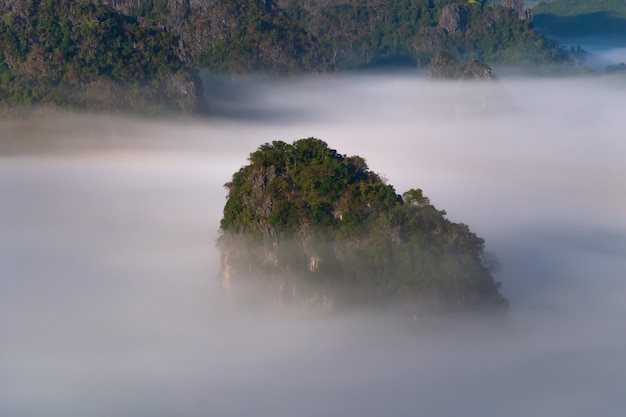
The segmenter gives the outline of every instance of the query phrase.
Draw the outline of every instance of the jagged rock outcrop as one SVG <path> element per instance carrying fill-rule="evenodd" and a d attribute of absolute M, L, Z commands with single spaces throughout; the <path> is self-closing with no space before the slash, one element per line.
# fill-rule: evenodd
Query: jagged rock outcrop
<path fill-rule="evenodd" d="M 293 309 L 308 314 L 322 314 L 354 307 L 371 307 L 398 310 L 411 317 L 455 312 L 500 310 L 507 305 L 484 259 L 483 240 L 472 233 L 466 225 L 453 223 L 445 218 L 445 212 L 435 209 L 419 189 L 410 190 L 402 197 L 376 174 L 370 171 L 362 158 L 341 155 L 319 139 L 307 138 L 289 144 L 277 141 L 263 145 L 249 156 L 250 164 L 240 169 L 226 186 L 229 192 L 217 246 L 222 254 L 220 281 L 227 294 L 242 303 Z"/>
<path fill-rule="evenodd" d="M 465 79 L 486 80 L 495 80 L 496 78 L 492 71 L 491 67 L 483 63 L 476 60 L 469 60 L 465 66 L 462 77 Z"/>
<path fill-rule="evenodd" d="M 489 66 L 476 60 L 471 60 L 465 63 L 460 62 L 450 53 L 443 51 L 436 54 L 431 60 L 427 69 L 427 76 L 429 80 L 442 81 L 454 81 L 442 86 L 438 85 L 431 88 L 426 88 L 425 93 L 428 97 L 429 110 L 438 115 L 444 114 L 448 117 L 452 116 L 459 117 L 471 117 L 486 114 L 509 111 L 514 107 L 508 95 L 497 80 Z"/>
<path fill-rule="evenodd" d="M 505 7 L 513 9 L 518 15 L 520 19 L 532 19 L 532 10 L 528 8 L 525 8 L 524 0 L 502 0 L 501 5 Z"/>
<path fill-rule="evenodd" d="M 442 10 L 441 15 L 439 19 L 438 26 L 446 30 L 448 34 L 460 32 L 464 31 L 467 23 L 465 15 L 465 11 L 462 7 L 457 4 L 447 4 Z"/>
<path fill-rule="evenodd" d="M 185 73 L 172 74 L 165 79 L 165 90 L 171 92 L 171 102 L 168 107 L 175 109 L 184 114 L 196 114 L 201 115 L 209 113 L 209 108 L 204 93 L 203 85 L 197 71 L 189 68 Z"/>
<path fill-rule="evenodd" d="M 441 51 L 436 54 L 433 57 L 430 61 L 427 68 L 427 75 L 428 79 L 441 79 L 448 80 L 460 78 L 463 69 L 461 65 L 452 54 L 446 51 Z"/>
<path fill-rule="evenodd" d="M 483 80 L 495 80 L 496 78 L 489 66 L 476 60 L 471 60 L 464 64 L 459 61 L 450 53 L 446 51 L 441 51 L 434 55 L 429 64 L 427 70 L 427 76 L 429 79 L 452 80 L 466 79 Z"/>

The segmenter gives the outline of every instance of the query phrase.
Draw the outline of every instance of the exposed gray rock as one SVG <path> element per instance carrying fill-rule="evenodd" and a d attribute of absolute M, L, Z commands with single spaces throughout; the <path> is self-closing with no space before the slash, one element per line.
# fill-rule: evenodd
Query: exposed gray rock
<path fill-rule="evenodd" d="M 501 5 L 505 7 L 513 9 L 518 15 L 520 19 L 532 19 L 532 10 L 525 8 L 524 0 L 502 0 Z"/>
<path fill-rule="evenodd" d="M 449 33 L 463 32 L 465 30 L 467 23 L 464 11 L 462 7 L 457 4 L 447 4 L 442 10 L 438 25 Z"/>
<path fill-rule="evenodd" d="M 430 79 L 443 79 L 445 80 L 458 79 L 463 71 L 462 67 L 452 54 L 446 51 L 439 51 L 431 60 L 427 68 L 427 77 Z"/>
<path fill-rule="evenodd" d="M 455 59 L 453 55 L 445 51 L 437 53 L 431 60 L 427 70 L 428 79 L 442 81 L 455 81 L 451 83 L 429 86 L 426 91 L 429 98 L 429 110 L 438 115 L 443 114 L 458 117 L 472 116 L 507 111 L 513 108 L 512 102 L 500 84 L 489 66 L 476 60 L 471 60 L 464 64 Z"/>
<path fill-rule="evenodd" d="M 441 47 L 446 35 L 446 30 L 441 27 L 424 27 L 419 30 L 418 35 L 415 39 L 413 45 L 414 49 L 418 51 L 431 52 L 439 50 Z"/>
<path fill-rule="evenodd" d="M 493 74 L 491 68 L 487 65 L 483 63 L 476 60 L 470 60 L 465 66 L 462 78 L 465 79 L 491 80 L 495 80 L 496 78 Z"/>
<path fill-rule="evenodd" d="M 166 91 L 170 91 L 171 102 L 169 107 L 177 110 L 185 114 L 204 114 L 208 112 L 208 107 L 204 93 L 202 83 L 196 71 L 190 69 L 187 73 L 173 74 L 166 80 Z"/>
<path fill-rule="evenodd" d="M 496 78 L 493 74 L 491 68 L 487 65 L 476 60 L 471 60 L 464 64 L 460 62 L 450 53 L 446 51 L 439 51 L 431 60 L 427 69 L 427 75 L 429 79 L 455 80 L 462 79 L 487 80 L 495 80 Z"/>

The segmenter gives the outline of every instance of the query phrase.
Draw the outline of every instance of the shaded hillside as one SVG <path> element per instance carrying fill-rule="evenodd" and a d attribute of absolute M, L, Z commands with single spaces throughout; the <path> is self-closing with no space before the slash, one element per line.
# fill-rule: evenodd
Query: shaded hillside
<path fill-rule="evenodd" d="M 463 60 L 475 59 L 492 64 L 514 64 L 525 63 L 542 64 L 569 61 L 568 54 L 534 30 L 530 14 L 514 0 L 495 5 L 483 1 L 439 0 L 343 0 L 326 1 L 318 0 L 299 1 L 293 0 L 280 0 L 279 3 L 293 19 L 299 22 L 306 30 L 315 35 L 328 55 L 341 68 L 353 68 L 397 63 L 416 62 L 425 65 L 433 54 L 441 50 L 447 50 Z"/>
<path fill-rule="evenodd" d="M 246 303 L 279 306 L 287 305 L 310 312 L 326 312 L 359 306 L 399 309 L 411 315 L 477 310 L 482 311 L 506 308 L 507 302 L 499 293 L 490 271 L 494 263 L 484 252 L 484 240 L 472 233 L 467 225 L 450 222 L 443 211 L 437 210 L 419 189 L 411 189 L 401 196 L 376 173 L 371 172 L 362 157 L 341 155 L 319 139 L 307 138 L 289 144 L 279 141 L 266 144 L 250 155 L 248 165 L 240 169 L 226 186 L 228 193 L 218 246 L 222 254 L 221 283 L 230 294 Z"/>
<path fill-rule="evenodd" d="M 171 33 L 157 28 L 140 27 L 136 18 L 123 15 L 95 0 L 0 0 L 0 101 L 5 105 L 57 105 L 82 109 L 104 109 L 118 111 L 130 110 L 149 113 L 171 111 L 190 113 L 202 110 L 202 98 L 201 86 L 192 72 L 185 68 L 173 49 L 175 38 Z"/>

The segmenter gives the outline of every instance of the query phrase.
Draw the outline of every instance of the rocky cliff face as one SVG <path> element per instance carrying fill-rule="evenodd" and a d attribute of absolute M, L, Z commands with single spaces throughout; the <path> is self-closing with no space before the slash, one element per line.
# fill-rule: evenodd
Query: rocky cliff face
<path fill-rule="evenodd" d="M 440 51 L 431 60 L 427 69 L 427 77 L 430 79 L 453 80 L 467 79 L 480 80 L 497 80 L 489 66 L 476 60 L 471 60 L 464 64 L 459 61 L 450 53 L 445 51 Z"/>
<path fill-rule="evenodd" d="M 172 74 L 165 79 L 165 90 L 169 92 L 171 98 L 168 107 L 186 114 L 207 114 L 209 110 L 207 102 L 204 96 L 204 90 L 201 79 L 199 77 L 197 71 L 190 69 L 183 73 Z"/>
<path fill-rule="evenodd" d="M 511 111 L 513 105 L 508 95 L 501 85 L 489 66 L 476 60 L 470 60 L 466 62 L 459 61 L 450 53 L 444 51 L 436 53 L 429 63 L 427 69 L 427 76 L 430 81 L 446 81 L 445 87 L 437 85 L 425 90 L 427 94 L 432 95 L 431 108 L 441 114 L 464 117 L 492 113 Z"/>
<path fill-rule="evenodd" d="M 450 34 L 464 31 L 467 23 L 465 14 L 465 10 L 457 4 L 450 4 L 445 6 L 442 10 L 440 20 L 439 18 L 438 26 L 446 30 L 447 33 Z"/>

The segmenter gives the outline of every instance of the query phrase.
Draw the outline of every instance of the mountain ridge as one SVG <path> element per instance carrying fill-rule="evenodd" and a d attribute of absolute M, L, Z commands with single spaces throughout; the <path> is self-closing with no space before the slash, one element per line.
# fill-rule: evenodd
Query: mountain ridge
<path fill-rule="evenodd" d="M 489 64 L 536 65 L 573 62 L 570 54 L 535 31 L 531 19 L 517 0 L 492 5 L 484 1 L 438 0 L 391 0 L 383 1 L 347 0 L 294 2 L 290 0 L 144 0 L 0 0 L 0 102 L 3 106 L 28 105 L 60 106 L 86 110 L 129 111 L 150 114 L 166 112 L 203 113 L 207 111 L 198 71 L 229 76 L 257 72 L 282 75 L 306 73 L 316 74 L 392 65 L 425 68 L 432 57 L 444 50 L 465 61 L 473 59 Z"/>

